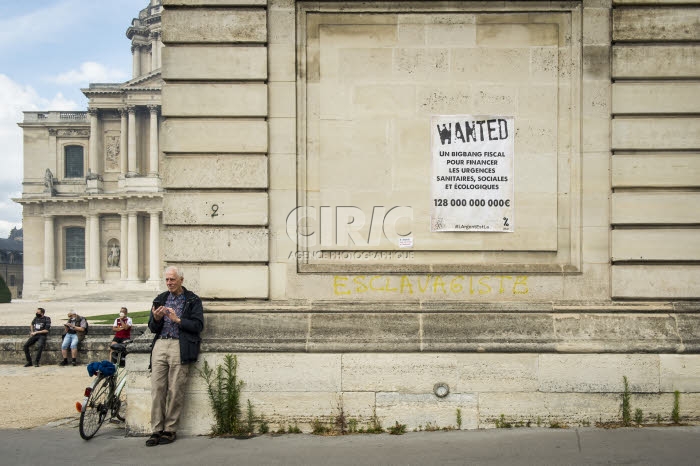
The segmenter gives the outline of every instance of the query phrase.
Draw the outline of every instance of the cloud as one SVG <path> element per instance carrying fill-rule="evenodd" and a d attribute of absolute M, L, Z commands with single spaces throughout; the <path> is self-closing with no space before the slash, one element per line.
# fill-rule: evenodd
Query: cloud
<path fill-rule="evenodd" d="M 14 226 L 21 226 L 21 207 L 10 200 L 11 197 L 17 197 L 21 194 L 22 172 L 22 130 L 16 124 L 24 120 L 22 111 L 53 110 L 75 110 L 80 109 L 78 103 L 65 98 L 60 92 L 50 99 L 42 98 L 31 86 L 21 85 L 3 74 L 0 74 L 0 104 L 0 158 L 2 165 L 0 172 L 0 237 L 7 237 L 7 232 Z"/>
<path fill-rule="evenodd" d="M 62 31 L 80 26 L 85 20 L 86 11 L 79 0 L 64 0 L 44 8 L 37 9 L 21 16 L 8 17 L 0 19 L 0 48 L 10 49 L 15 48 L 17 44 L 53 42 Z"/>
<path fill-rule="evenodd" d="M 108 68 L 100 63 L 89 61 L 81 64 L 78 70 L 71 70 L 53 77 L 46 78 L 47 80 L 61 85 L 85 85 L 89 83 L 99 83 L 122 82 L 128 79 L 128 75 L 122 70 L 112 68 Z"/>

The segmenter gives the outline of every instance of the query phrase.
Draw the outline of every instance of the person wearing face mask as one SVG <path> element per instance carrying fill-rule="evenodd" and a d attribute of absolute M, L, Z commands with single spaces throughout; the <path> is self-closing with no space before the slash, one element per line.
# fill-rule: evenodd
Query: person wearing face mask
<path fill-rule="evenodd" d="M 64 324 L 63 343 L 62 341 L 61 349 L 63 360 L 59 365 L 64 366 L 68 365 L 68 350 L 70 349 L 72 360 L 72 365 L 77 366 L 78 345 L 80 340 L 85 337 L 88 325 L 86 320 L 75 312 L 72 308 L 68 313 L 68 321 Z"/>
<path fill-rule="evenodd" d="M 24 367 L 28 367 L 32 366 L 31 356 L 28 348 L 38 342 L 36 358 L 34 364 L 38 368 L 40 360 L 51 325 L 51 319 L 44 315 L 46 311 L 42 308 L 37 308 L 34 319 L 32 321 L 30 327 L 30 336 L 23 347 L 27 363 L 26 363 Z"/>
<path fill-rule="evenodd" d="M 131 318 L 127 316 L 128 312 L 127 307 L 122 307 L 120 311 L 119 316 L 115 321 L 113 325 L 112 330 L 116 333 L 111 343 L 121 343 L 126 340 L 130 339 L 131 328 L 133 324 Z M 110 361 L 112 361 L 112 355 L 113 351 L 110 349 Z"/>

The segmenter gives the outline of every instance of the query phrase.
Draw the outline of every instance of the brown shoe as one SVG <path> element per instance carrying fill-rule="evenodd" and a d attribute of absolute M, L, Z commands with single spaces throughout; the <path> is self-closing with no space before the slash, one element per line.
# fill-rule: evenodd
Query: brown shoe
<path fill-rule="evenodd" d="M 173 432 L 164 431 L 160 437 L 158 444 L 162 445 L 166 444 L 170 444 L 176 440 L 176 434 L 177 433 Z"/>
<path fill-rule="evenodd" d="M 154 432 L 149 438 L 146 442 L 146 446 L 155 446 L 159 444 L 159 441 L 162 434 L 162 432 Z"/>

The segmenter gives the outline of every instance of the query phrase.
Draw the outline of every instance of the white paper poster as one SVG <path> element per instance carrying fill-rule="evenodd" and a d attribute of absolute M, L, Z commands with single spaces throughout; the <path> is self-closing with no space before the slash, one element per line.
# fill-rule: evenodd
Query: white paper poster
<path fill-rule="evenodd" d="M 443 115 L 431 117 L 431 146 L 432 168 L 431 195 L 431 232 L 448 231 L 514 232 L 514 118 L 509 116 L 460 115 Z"/>

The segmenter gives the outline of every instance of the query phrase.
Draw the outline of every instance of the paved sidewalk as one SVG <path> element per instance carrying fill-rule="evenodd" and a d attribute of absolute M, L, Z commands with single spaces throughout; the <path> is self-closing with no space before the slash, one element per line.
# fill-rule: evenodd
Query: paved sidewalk
<path fill-rule="evenodd" d="M 158 292 L 133 292 L 127 293 L 114 294 L 110 296 L 98 295 L 90 295 L 51 300 L 14 300 L 10 303 L 0 303 L 0 326 L 29 325 L 34 316 L 34 312 L 38 306 L 46 309 L 46 315 L 57 321 L 65 320 L 68 310 L 73 309 L 80 315 L 86 317 L 111 313 L 118 314 L 120 307 L 124 306 L 128 308 L 130 312 L 144 311 L 149 310 L 153 299 Z"/>
<path fill-rule="evenodd" d="M 209 464 L 334 466 L 355 465 L 552 465 L 696 465 L 700 456 L 699 427 L 643 428 L 607 430 L 592 428 L 556 430 L 540 428 L 504 429 L 453 432 L 409 433 L 402 436 L 362 434 L 339 437 L 321 437 L 307 434 L 274 436 L 268 435 L 246 440 L 193 437 L 179 438 L 174 444 L 145 448 L 145 438 L 123 437 L 123 430 L 113 425 L 105 425 L 90 442 L 82 441 L 76 428 L 45 428 L 0 431 L 0 452 L 3 464 L 22 465 L 49 464 L 53 465 L 100 464 L 178 465 Z"/>

